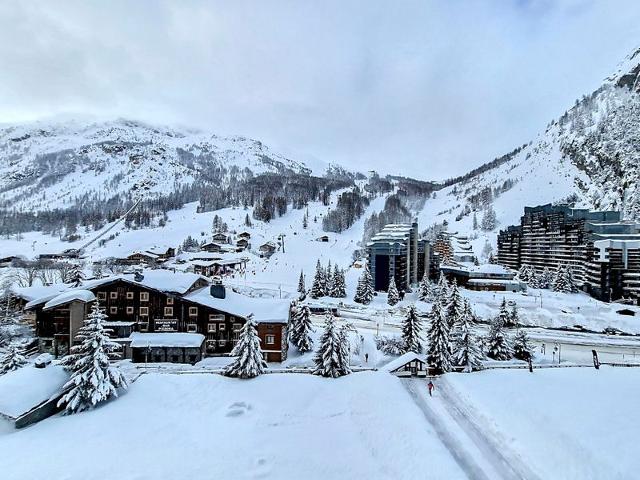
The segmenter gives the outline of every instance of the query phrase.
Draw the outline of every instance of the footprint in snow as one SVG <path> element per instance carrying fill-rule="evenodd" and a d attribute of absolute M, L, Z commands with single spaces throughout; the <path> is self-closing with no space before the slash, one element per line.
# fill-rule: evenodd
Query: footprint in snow
<path fill-rule="evenodd" d="M 228 411 L 226 415 L 228 417 L 237 417 L 243 415 L 252 409 L 251 405 L 245 402 L 235 402 L 228 407 Z"/>

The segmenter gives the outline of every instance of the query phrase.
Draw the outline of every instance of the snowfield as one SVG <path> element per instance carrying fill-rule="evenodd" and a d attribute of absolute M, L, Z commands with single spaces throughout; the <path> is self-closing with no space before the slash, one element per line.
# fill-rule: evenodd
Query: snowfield
<path fill-rule="evenodd" d="M 144 375 L 121 397 L 93 411 L 73 416 L 56 416 L 24 430 L 0 434 L 0 462 L 3 478 L 14 480 L 32 480 L 46 474 L 48 480 L 70 479 L 99 480 L 117 478 L 124 480 L 194 478 L 238 479 L 249 478 L 300 479 L 452 479 L 466 477 L 437 437 L 397 378 L 385 373 L 366 372 L 337 379 L 328 379 L 302 374 L 274 374 L 247 381 L 226 378 L 218 375 Z"/>
<path fill-rule="evenodd" d="M 494 370 L 470 374 L 447 374 L 441 386 L 436 381 L 436 400 L 444 403 L 453 400 L 470 422 L 475 423 L 502 448 L 513 453 L 514 458 L 520 458 L 543 479 L 636 479 L 640 464 L 638 453 L 638 432 L 640 428 L 640 417 L 637 410 L 637 402 L 640 395 L 640 369 L 602 367 L 599 371 L 592 368 L 572 368 L 535 370 L 532 375 L 526 371 L 510 371 Z"/>

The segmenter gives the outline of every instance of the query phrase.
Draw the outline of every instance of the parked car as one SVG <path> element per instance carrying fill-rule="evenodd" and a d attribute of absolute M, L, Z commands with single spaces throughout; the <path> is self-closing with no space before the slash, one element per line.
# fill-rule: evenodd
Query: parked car
<path fill-rule="evenodd" d="M 36 368 L 44 368 L 48 365 L 51 364 L 53 357 L 50 353 L 44 353 L 37 356 L 34 364 Z"/>

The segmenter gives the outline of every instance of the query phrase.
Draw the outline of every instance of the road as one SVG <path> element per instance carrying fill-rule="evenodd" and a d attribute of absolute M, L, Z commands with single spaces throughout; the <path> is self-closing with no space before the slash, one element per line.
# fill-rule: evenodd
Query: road
<path fill-rule="evenodd" d="M 437 386 L 433 397 L 429 397 L 426 391 L 424 380 L 412 379 L 403 379 L 402 383 L 437 435 L 470 480 L 496 479 L 513 480 L 538 480 L 538 476 L 524 463 L 516 453 L 487 433 L 487 429 L 480 426 L 470 413 L 469 409 L 458 398 L 454 398 L 445 379 L 441 377 L 437 382 Z"/>

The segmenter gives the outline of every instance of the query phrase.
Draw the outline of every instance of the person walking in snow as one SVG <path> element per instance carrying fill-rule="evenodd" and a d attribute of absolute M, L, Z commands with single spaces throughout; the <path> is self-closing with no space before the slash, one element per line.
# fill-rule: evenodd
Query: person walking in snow
<path fill-rule="evenodd" d="M 427 386 L 428 388 L 429 393 L 430 397 L 432 396 L 432 392 L 434 388 L 434 383 L 433 385 L 432 381 L 429 381 Z"/>
<path fill-rule="evenodd" d="M 369 354 L 367 353 L 365 353 L 365 363 L 368 363 L 368 358 Z"/>

